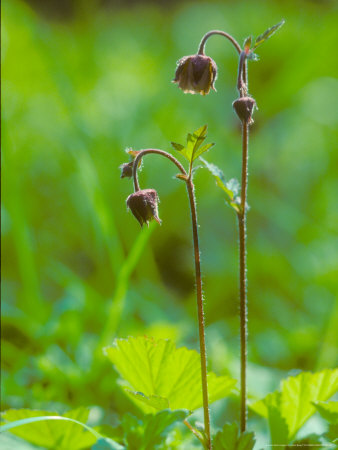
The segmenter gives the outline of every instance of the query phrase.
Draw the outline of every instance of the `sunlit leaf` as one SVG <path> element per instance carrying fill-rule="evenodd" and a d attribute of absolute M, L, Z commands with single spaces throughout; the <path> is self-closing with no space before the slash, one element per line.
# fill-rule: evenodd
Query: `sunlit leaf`
<path fill-rule="evenodd" d="M 255 442 L 254 432 L 245 432 L 241 434 L 238 427 L 239 426 L 235 423 L 230 424 L 228 423 L 224 425 L 223 429 L 216 434 L 213 440 L 213 450 L 252 450 L 254 446 Z"/>
<path fill-rule="evenodd" d="M 238 196 L 240 188 L 239 181 L 235 179 L 231 179 L 228 181 L 226 181 L 223 171 L 213 164 L 208 162 L 202 158 L 200 159 L 208 170 L 209 170 L 214 177 L 215 177 L 216 183 L 222 190 L 225 194 L 224 197 L 227 204 L 233 208 L 236 212 L 240 212 L 240 200 Z"/>
<path fill-rule="evenodd" d="M 137 400 L 146 404 L 156 409 L 157 410 L 163 410 L 169 408 L 169 402 L 167 398 L 165 398 L 158 396 L 154 395 L 148 396 L 145 395 L 141 392 L 137 392 L 131 391 L 126 389 L 126 391 L 130 396 L 134 396 Z"/>
<path fill-rule="evenodd" d="M 91 445 L 101 436 L 90 427 L 85 424 L 88 419 L 89 410 L 86 408 L 78 408 L 61 416 L 56 413 L 46 411 L 22 409 L 17 410 L 11 409 L 2 413 L 2 419 L 8 423 L 1 426 L 1 432 L 9 431 L 19 437 L 35 445 L 47 448 L 55 448 L 67 450 L 71 448 L 75 450 L 85 448 Z"/>
<path fill-rule="evenodd" d="M 338 369 L 334 370 L 326 370 L 315 373 L 304 372 L 294 377 L 290 377 L 282 382 L 280 391 L 276 391 L 270 394 L 262 400 L 251 405 L 251 409 L 268 419 L 273 444 L 280 444 L 284 442 L 278 442 L 284 439 L 283 422 L 285 422 L 287 429 L 287 442 L 292 441 L 299 430 L 310 417 L 315 413 L 316 409 L 313 403 L 326 401 L 336 393 L 338 388 Z"/>
<path fill-rule="evenodd" d="M 318 402 L 314 403 L 314 405 L 317 410 L 322 417 L 330 423 L 333 424 L 338 424 L 338 401 L 333 401 L 329 402 Z"/>
<path fill-rule="evenodd" d="M 255 49 L 265 41 L 271 37 L 285 22 L 284 18 L 282 21 L 281 21 L 277 24 L 273 26 L 268 29 L 263 33 L 256 38 L 255 43 L 252 49 L 253 50 Z"/>
<path fill-rule="evenodd" d="M 203 146 L 196 150 L 193 157 L 193 160 L 195 160 L 200 156 L 211 148 L 215 145 L 215 143 L 211 143 Z"/>
<path fill-rule="evenodd" d="M 174 149 L 178 151 L 191 163 L 195 160 L 201 155 L 215 145 L 214 143 L 205 145 L 201 147 L 202 144 L 206 138 L 207 132 L 207 124 L 198 129 L 193 133 L 188 133 L 187 138 L 187 142 L 186 146 L 174 142 L 170 142 Z"/>
<path fill-rule="evenodd" d="M 155 403 L 151 407 L 148 402 L 143 401 L 145 397 L 161 399 L 159 406 L 162 406 L 163 399 L 167 399 L 170 409 L 175 410 L 179 409 L 196 410 L 203 405 L 201 386 L 200 356 L 197 352 L 184 347 L 177 349 L 171 340 L 156 340 L 145 337 L 131 337 L 127 339 L 116 339 L 114 345 L 105 349 L 106 353 L 125 382 L 121 383 L 127 388 L 139 393 L 133 396 L 139 407 L 146 412 L 154 412 Z M 208 373 L 209 402 L 213 402 L 228 395 L 236 383 L 236 381 L 227 376 L 218 377 L 213 373 Z M 145 396 L 140 402 L 140 393 Z"/>

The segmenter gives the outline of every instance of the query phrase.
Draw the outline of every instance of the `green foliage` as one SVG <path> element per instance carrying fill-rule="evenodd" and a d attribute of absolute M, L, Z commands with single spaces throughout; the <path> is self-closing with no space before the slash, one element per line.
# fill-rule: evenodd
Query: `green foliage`
<path fill-rule="evenodd" d="M 322 417 L 327 421 L 332 424 L 338 424 L 338 403 L 337 401 L 325 402 L 321 401 L 319 402 L 314 402 L 314 405 L 317 410 Z"/>
<path fill-rule="evenodd" d="M 216 179 L 216 183 L 222 190 L 225 195 L 224 196 L 226 203 L 233 208 L 236 212 L 240 212 L 240 199 L 239 195 L 240 186 L 238 180 L 233 178 L 228 181 L 226 181 L 223 171 L 213 164 L 208 162 L 202 158 L 200 158 L 203 163 L 206 167 Z"/>
<path fill-rule="evenodd" d="M 171 340 L 157 340 L 145 337 L 130 337 L 126 339 L 116 339 L 114 345 L 104 350 L 125 382 L 124 387 L 128 394 L 132 388 L 131 398 L 135 400 L 140 408 L 145 411 L 152 411 L 156 408 L 161 409 L 165 406 L 173 410 L 178 409 L 196 410 L 202 406 L 200 357 L 197 352 L 184 347 L 177 349 Z M 208 375 L 209 399 L 210 403 L 227 396 L 235 386 L 236 381 L 226 376 L 217 376 L 211 371 Z"/>
<path fill-rule="evenodd" d="M 173 142 L 171 144 L 175 150 L 179 151 L 189 162 L 191 164 L 200 156 L 216 144 L 212 143 L 201 146 L 201 145 L 206 138 L 207 134 L 207 124 L 198 129 L 192 134 L 188 133 L 187 138 L 187 142 L 186 146 Z"/>
<path fill-rule="evenodd" d="M 254 50 L 260 45 L 270 38 L 285 22 L 284 18 L 283 20 L 268 29 L 263 33 L 256 38 L 255 43 L 252 49 L 253 50 Z"/>
<path fill-rule="evenodd" d="M 73 449 L 75 450 L 85 448 L 93 444 L 101 436 L 86 424 L 88 418 L 89 410 L 86 408 L 79 408 L 71 411 L 61 416 L 53 412 L 23 409 L 17 410 L 7 410 L 2 415 L 2 419 L 9 423 L 1 426 L 1 432 L 9 431 L 19 437 L 33 444 L 47 448 L 65 450 Z"/>
<path fill-rule="evenodd" d="M 254 446 L 255 442 L 254 432 L 248 432 L 240 433 L 239 428 L 237 423 L 231 423 L 233 424 L 226 423 L 223 427 L 222 431 L 219 431 L 215 436 L 213 442 L 213 446 L 214 450 L 252 450 Z"/>
<path fill-rule="evenodd" d="M 139 419 L 129 413 L 125 414 L 122 419 L 121 424 L 117 427 L 105 426 L 97 427 L 97 430 L 108 439 L 112 439 L 117 441 L 126 446 L 127 449 L 134 450 L 149 450 L 158 448 L 159 445 L 165 441 L 166 436 L 175 422 L 182 422 L 188 415 L 188 411 L 184 410 L 178 410 L 174 411 L 164 410 L 153 414 L 146 415 L 143 419 Z"/>
<path fill-rule="evenodd" d="M 276 391 L 268 395 L 263 399 L 251 405 L 251 407 L 254 411 L 268 420 L 272 444 L 281 444 L 290 443 L 295 437 L 297 433 L 307 420 L 315 413 L 316 409 L 313 403 L 318 402 L 326 401 L 336 393 L 338 388 L 338 370 L 327 370 L 315 373 L 304 372 L 294 377 L 290 377 L 282 382 L 280 391 Z"/>

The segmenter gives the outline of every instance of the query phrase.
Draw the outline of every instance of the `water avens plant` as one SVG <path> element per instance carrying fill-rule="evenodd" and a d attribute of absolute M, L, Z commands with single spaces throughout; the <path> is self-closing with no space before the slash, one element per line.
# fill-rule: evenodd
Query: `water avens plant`
<path fill-rule="evenodd" d="M 225 192 L 228 197 L 228 202 L 236 212 L 238 221 L 239 245 L 239 286 L 240 308 L 240 426 L 241 432 L 245 432 L 247 421 L 247 353 L 248 329 L 247 272 L 247 263 L 246 258 L 247 252 L 246 246 L 247 233 L 246 220 L 248 207 L 247 202 L 248 174 L 249 127 L 253 122 L 252 115 L 257 102 L 248 94 L 248 80 L 247 61 L 259 59 L 254 52 L 256 48 L 275 33 L 283 24 L 283 20 L 267 30 L 252 43 L 252 36 L 246 38 L 243 47 L 229 34 L 220 30 L 212 30 L 205 34 L 200 43 L 197 54 L 181 58 L 178 62 L 174 82 L 186 93 L 207 95 L 211 88 L 215 90 L 214 85 L 217 75 L 217 67 L 215 62 L 209 57 L 205 55 L 205 46 L 208 39 L 215 35 L 221 35 L 231 42 L 239 56 L 237 80 L 236 86 L 240 97 L 233 102 L 233 107 L 241 122 L 242 128 L 242 163 L 240 196 L 238 196 L 238 187 L 234 180 L 230 180 L 230 184 L 225 182 L 222 172 L 215 166 L 203 161 L 216 178 L 218 184 Z"/>
<path fill-rule="evenodd" d="M 138 169 L 144 156 L 151 154 L 155 154 L 166 158 L 174 164 L 179 170 L 178 179 L 184 181 L 186 185 L 189 201 L 192 225 L 192 236 L 193 240 L 197 306 L 198 316 L 199 338 L 202 389 L 204 418 L 204 437 L 186 421 L 184 422 L 189 428 L 201 441 L 209 450 L 211 446 L 210 413 L 209 408 L 207 372 L 207 363 L 205 333 L 205 323 L 203 301 L 201 267 L 198 228 L 198 223 L 193 178 L 193 163 L 197 158 L 215 144 L 208 144 L 201 146 L 206 137 L 207 125 L 198 129 L 195 133 L 188 135 L 188 140 L 187 147 L 174 143 L 171 144 L 182 153 L 189 162 L 189 167 L 187 171 L 179 161 L 171 154 L 163 150 L 150 148 L 134 152 L 129 151 L 134 159 L 132 165 L 132 173 L 130 173 L 131 163 L 126 163 L 121 166 L 121 177 L 133 177 L 134 187 L 134 192 L 127 199 L 127 206 L 139 222 L 141 226 L 148 224 L 150 220 L 155 219 L 159 224 L 161 222 L 158 216 L 158 196 L 156 191 L 152 189 L 140 189 L 138 178 Z"/>

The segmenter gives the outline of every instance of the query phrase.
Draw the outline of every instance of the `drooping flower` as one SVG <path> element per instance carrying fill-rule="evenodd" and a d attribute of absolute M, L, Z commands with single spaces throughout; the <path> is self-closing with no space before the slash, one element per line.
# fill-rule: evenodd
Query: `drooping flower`
<path fill-rule="evenodd" d="M 215 62 L 209 57 L 205 55 L 196 54 L 196 55 L 185 56 L 178 61 L 175 76 L 173 82 L 178 84 L 179 88 L 181 89 L 186 93 L 193 93 L 191 94 L 199 93 L 202 95 L 208 94 L 211 89 L 215 90 L 214 84 L 217 77 L 217 67 Z"/>
<path fill-rule="evenodd" d="M 119 178 L 131 178 L 133 174 L 133 161 L 132 161 L 128 163 L 124 163 L 118 167 L 121 169 L 121 177 Z"/>
<path fill-rule="evenodd" d="M 130 195 L 127 199 L 127 206 L 139 222 L 142 227 L 145 222 L 148 226 L 150 220 L 155 219 L 161 225 L 161 221 L 158 216 L 158 204 L 159 200 L 157 192 L 153 189 L 145 189 L 137 191 Z"/>
<path fill-rule="evenodd" d="M 232 105 L 238 116 L 240 120 L 249 124 L 253 123 L 252 115 L 255 107 L 257 107 L 256 105 L 256 101 L 251 97 L 241 97 L 234 101 Z"/>

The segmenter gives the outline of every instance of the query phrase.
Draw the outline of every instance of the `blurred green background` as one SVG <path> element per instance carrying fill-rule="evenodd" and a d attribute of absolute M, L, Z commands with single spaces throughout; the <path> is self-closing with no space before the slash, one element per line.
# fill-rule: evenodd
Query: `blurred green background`
<path fill-rule="evenodd" d="M 116 384 L 117 376 L 101 350 L 117 336 L 144 335 L 176 339 L 177 344 L 198 349 L 190 218 L 184 184 L 174 179 L 176 169 L 161 157 L 147 156 L 140 178 L 141 186 L 159 190 L 161 227 L 156 224 L 142 230 L 126 208 L 125 199 L 132 191 L 132 181 L 120 178 L 119 165 L 129 160 L 123 150 L 153 147 L 171 151 L 170 141 L 184 142 L 186 134 L 208 123 L 208 141 L 217 143 L 205 158 L 221 167 L 227 178 L 241 177 L 240 127 L 230 105 L 237 95 L 235 87 L 237 60 L 233 47 L 220 36 L 208 40 L 207 52 L 218 64 L 217 92 L 204 97 L 185 95 L 171 82 L 178 58 L 195 52 L 202 35 L 210 29 L 222 29 L 234 35 L 241 44 L 248 34 L 256 36 L 284 17 L 286 25 L 259 49 L 260 61 L 249 63 L 250 90 L 259 107 L 251 130 L 248 235 L 249 325 L 249 388 L 251 397 L 260 397 L 277 387 L 280 379 L 295 370 L 315 370 L 336 366 L 338 309 L 337 304 L 337 178 L 338 154 L 335 148 L 338 100 L 333 58 L 336 47 L 337 11 L 333 1 L 297 1 L 126 2 L 24 2 L 2 1 L 2 404 L 2 408 L 21 407 L 63 410 L 82 405 L 96 406 L 96 412 L 112 423 L 127 410 L 139 414 Z M 238 376 L 239 366 L 238 266 L 236 218 L 205 168 L 195 173 L 204 281 L 209 367 L 217 373 Z M 215 426 L 239 417 L 236 397 L 211 406 Z"/>

